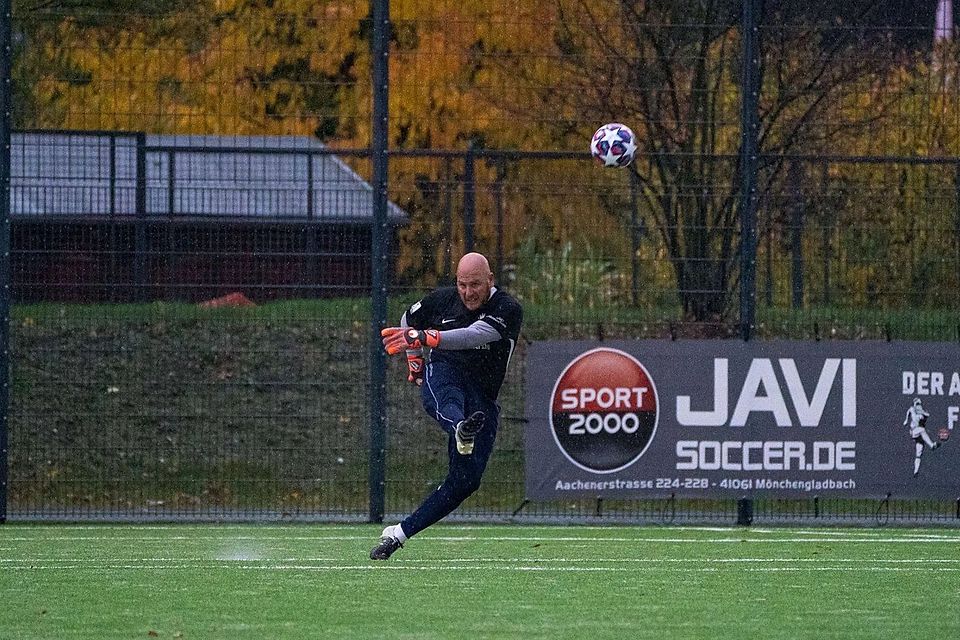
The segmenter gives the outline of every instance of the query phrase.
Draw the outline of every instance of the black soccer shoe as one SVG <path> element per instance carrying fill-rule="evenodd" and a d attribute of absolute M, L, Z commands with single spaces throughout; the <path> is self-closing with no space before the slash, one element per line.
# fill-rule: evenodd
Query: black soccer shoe
<path fill-rule="evenodd" d="M 403 547 L 402 543 L 397 538 L 387 535 L 381 537 L 378 545 L 371 550 L 370 555 L 370 560 L 388 560 L 394 552 Z"/>
<path fill-rule="evenodd" d="M 481 411 L 477 411 L 457 424 L 455 431 L 455 436 L 457 451 L 462 455 L 468 455 L 472 454 L 476 435 L 480 432 L 484 425 L 485 414 Z"/>

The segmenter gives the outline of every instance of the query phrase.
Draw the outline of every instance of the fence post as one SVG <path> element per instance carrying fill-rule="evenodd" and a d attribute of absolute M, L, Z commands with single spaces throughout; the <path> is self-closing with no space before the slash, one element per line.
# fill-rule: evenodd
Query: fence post
<path fill-rule="evenodd" d="M 176 186 L 176 152 L 172 150 L 168 151 L 167 178 L 168 183 L 167 204 L 167 216 L 174 216 L 176 212 L 175 192 Z"/>
<path fill-rule="evenodd" d="M 109 217 L 113 223 L 116 212 L 116 190 L 117 186 L 116 181 L 117 172 L 116 163 L 116 156 L 117 148 L 116 146 L 117 132 L 112 132 L 108 134 L 109 138 L 109 180 L 108 207 Z"/>
<path fill-rule="evenodd" d="M 805 282 L 803 248 L 803 240 L 805 217 L 802 186 L 803 178 L 803 170 L 799 161 L 795 160 L 789 164 L 788 173 L 789 206 L 791 217 L 791 252 L 792 256 L 791 287 L 792 292 L 791 301 L 793 309 L 803 309 Z"/>
<path fill-rule="evenodd" d="M 7 518 L 8 482 L 9 477 L 8 454 L 8 421 L 10 393 L 10 373 L 11 363 L 9 334 L 11 295 L 10 251 L 11 247 L 10 229 L 10 166 L 12 113 L 11 92 L 11 0 L 0 0 L 2 13 L 0 17 L 0 280 L 3 286 L 0 290 L 0 365 L 0 524 L 5 523 Z"/>
<path fill-rule="evenodd" d="M 749 526 L 752 524 L 753 516 L 753 500 L 745 496 L 737 500 L 737 520 L 736 524 L 740 526 Z"/>
<path fill-rule="evenodd" d="M 823 264 L 822 287 L 822 304 L 826 307 L 831 306 L 830 284 L 831 254 L 831 236 L 834 222 L 833 217 L 833 210 L 830 198 L 830 183 L 829 166 L 825 161 L 821 168 L 821 194 L 820 198 L 821 204 L 821 219 L 820 224 L 822 229 L 821 244 L 821 249 Z"/>
<path fill-rule="evenodd" d="M 505 207 L 504 202 L 504 183 L 506 172 L 505 161 L 502 157 L 498 157 L 495 164 L 496 168 L 496 174 L 493 186 L 496 216 L 495 225 L 496 223 L 496 265 L 495 269 L 496 277 L 496 281 L 499 286 L 504 286 L 503 280 L 504 274 L 504 232 L 503 228 Z"/>
<path fill-rule="evenodd" d="M 452 272 L 452 239 L 453 235 L 452 212 L 452 193 L 454 188 L 452 162 L 449 156 L 445 158 L 443 178 L 443 233 L 444 241 L 443 264 L 443 276 L 441 281 L 445 286 L 453 283 Z"/>
<path fill-rule="evenodd" d="M 474 252 L 475 203 L 475 195 L 476 191 L 475 178 L 475 152 L 472 140 L 466 152 L 464 164 L 464 253 Z"/>
<path fill-rule="evenodd" d="M 633 169 L 629 172 L 630 186 L 630 196 L 631 208 L 630 217 L 631 239 L 631 304 L 637 307 L 639 299 L 639 258 L 638 254 L 642 232 L 639 215 L 639 193 L 640 187 L 638 174 Z"/>
<path fill-rule="evenodd" d="M 960 163 L 956 163 L 954 169 L 954 229 L 953 227 L 955 250 L 955 261 L 954 266 L 957 271 L 957 275 L 960 276 Z"/>
<path fill-rule="evenodd" d="M 756 212 L 757 202 L 756 191 L 757 145 L 759 120 L 758 111 L 758 100 L 760 87 L 757 0 L 744 0 L 742 18 L 742 54 L 743 80 L 742 93 L 740 166 L 741 170 L 740 209 L 741 249 L 740 306 L 741 337 L 746 341 L 751 339 L 755 322 L 756 300 Z"/>
<path fill-rule="evenodd" d="M 369 489 L 369 522 L 383 522 L 385 507 L 386 408 L 386 355 L 381 347 L 380 330 L 386 326 L 387 304 L 388 221 L 387 217 L 388 125 L 388 108 L 389 0 L 371 0 L 372 32 L 372 60 L 373 106 L 371 147 L 373 192 L 372 196 L 373 218 L 371 232 L 371 320 L 369 354 L 371 411 L 370 416 Z"/>
<path fill-rule="evenodd" d="M 303 293 L 309 298 L 316 297 L 318 293 L 319 262 L 318 255 L 317 230 L 314 224 L 315 212 L 314 168 L 313 167 L 315 155 L 308 151 L 306 155 L 307 170 L 306 203 L 306 215 L 307 221 L 304 227 L 304 247 L 306 264 L 305 273 L 306 286 Z"/>
<path fill-rule="evenodd" d="M 147 301 L 147 284 L 148 280 L 147 269 L 147 249 L 146 208 L 147 191 L 146 133 L 138 132 L 136 136 L 136 189 L 135 210 L 136 214 L 133 263 L 134 299 L 141 302 Z"/>
<path fill-rule="evenodd" d="M 119 261 L 118 252 L 116 211 L 117 169 L 116 165 L 117 145 L 117 132 L 109 133 L 109 188 L 108 201 L 109 223 L 109 273 L 106 286 L 106 298 L 110 303 L 122 299 L 118 286 L 118 267 Z"/>

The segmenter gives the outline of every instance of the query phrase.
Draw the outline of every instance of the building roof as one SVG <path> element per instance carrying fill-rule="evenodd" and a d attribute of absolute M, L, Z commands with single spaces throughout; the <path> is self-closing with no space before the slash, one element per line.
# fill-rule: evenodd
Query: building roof
<path fill-rule="evenodd" d="M 145 215 L 152 217 L 170 216 L 275 219 L 310 219 L 333 222 L 372 221 L 372 187 L 325 145 L 306 136 L 145 135 Z M 15 216 L 133 216 L 137 214 L 137 133 L 122 132 L 14 132 L 11 137 L 11 214 Z M 407 213 L 391 202 L 388 206 L 388 219 L 394 223 L 407 220 Z"/>

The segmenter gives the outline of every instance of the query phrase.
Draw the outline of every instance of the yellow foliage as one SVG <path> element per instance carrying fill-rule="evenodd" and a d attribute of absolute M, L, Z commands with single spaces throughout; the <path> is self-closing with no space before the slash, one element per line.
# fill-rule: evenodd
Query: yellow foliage
<path fill-rule="evenodd" d="M 642 139 L 649 161 L 637 170 L 645 178 L 640 217 L 682 242 L 686 233 L 697 238 L 705 225 L 724 226 L 718 218 L 736 185 L 732 163 L 704 163 L 695 156 L 738 153 L 740 142 L 739 35 L 735 25 L 713 34 L 705 50 L 679 47 L 665 63 L 650 38 L 630 39 L 615 27 L 623 19 L 624 3 L 597 1 L 522 2 L 515 0 L 391 0 L 390 9 L 393 28 L 389 60 L 390 147 L 464 150 L 471 141 L 487 149 L 586 150 L 588 134 L 606 118 L 625 119 Z M 202 0 L 177 11 L 90 26 L 68 17 L 35 31 L 39 39 L 19 54 L 17 70 L 30 78 L 34 110 L 25 126 L 227 135 L 274 134 L 316 136 L 345 149 L 370 144 L 372 108 L 369 0 Z M 919 56 L 878 74 L 844 79 L 821 104 L 808 86 L 810 58 L 786 40 L 783 51 L 766 49 L 777 65 L 769 64 L 759 102 L 762 114 L 777 113 L 782 124 L 763 130 L 764 151 L 791 143 L 792 128 L 814 103 L 820 128 L 791 149 L 799 152 L 939 156 L 960 156 L 960 54 L 954 46 L 938 45 L 930 62 Z M 516 248 L 535 226 L 544 239 L 559 247 L 572 238 L 615 256 L 629 253 L 627 173 L 589 172 L 583 162 L 527 162 L 509 166 L 503 208 L 505 246 Z M 440 201 L 420 185 L 454 181 L 441 161 L 397 162 L 391 162 L 391 197 L 414 213 L 415 224 L 406 234 L 399 268 L 412 268 L 429 253 L 437 260 L 444 249 L 438 245 Z M 491 195 L 498 168 L 482 160 L 476 163 L 478 233 L 492 239 L 498 202 Z M 943 211 L 915 196 L 927 187 L 911 174 L 903 180 L 900 215 L 925 210 L 932 220 Z M 884 181 L 883 166 L 828 167 L 832 181 Z M 841 207 L 867 219 L 881 215 L 874 193 L 854 192 Z M 651 152 L 674 153 L 682 159 L 658 175 Z M 695 92 L 696 64 L 702 62 L 708 89 Z M 719 261 L 710 239 L 700 262 Z M 622 91 L 619 78 L 635 70 L 641 75 Z M 615 85 L 607 100 L 597 90 L 604 83 Z M 860 285 L 865 275 L 851 266 L 850 279 Z M 453 194 L 453 210 L 460 212 L 462 194 Z M 649 30 L 663 17 L 650 13 Z M 451 171 L 463 173 L 459 159 Z"/>

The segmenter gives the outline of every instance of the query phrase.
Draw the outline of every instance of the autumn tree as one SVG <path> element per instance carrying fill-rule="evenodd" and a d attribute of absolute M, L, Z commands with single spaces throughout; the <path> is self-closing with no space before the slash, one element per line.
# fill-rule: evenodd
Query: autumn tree
<path fill-rule="evenodd" d="M 210 0 L 157 3 L 144 0 L 97 0 L 90 2 L 19 0 L 14 9 L 20 44 L 15 53 L 17 126 L 146 130 L 159 133 L 304 134 L 326 140 L 338 135 L 349 136 L 356 130 L 356 100 L 352 93 L 358 80 L 366 82 L 365 70 L 356 66 L 365 49 L 359 26 L 368 9 L 358 3 L 317 3 L 304 0 Z"/>
<path fill-rule="evenodd" d="M 645 208 L 673 266 L 684 311 L 697 321 L 722 317 L 728 309 L 737 272 L 741 169 L 739 162 L 741 86 L 741 2 L 730 0 L 702 0 L 692 3 L 646 0 L 597 2 L 586 0 L 555 0 L 555 17 L 549 45 L 559 63 L 552 83 L 532 75 L 525 63 L 530 51 L 513 46 L 496 52 L 490 62 L 524 86 L 536 88 L 526 109 L 530 119 L 550 123 L 542 114 L 571 110 L 581 115 L 581 122 L 626 121 L 639 133 L 640 157 L 632 168 L 641 184 Z M 897 60 L 897 53 L 915 44 L 891 27 L 900 19 L 887 2 L 832 3 L 824 0 L 807 3 L 766 3 L 760 8 L 761 82 L 758 136 L 762 157 L 758 179 L 761 194 L 777 187 L 783 173 L 782 155 L 792 152 L 826 150 L 887 116 L 891 98 L 871 89 Z M 844 109 L 854 100 L 859 102 L 857 110 Z M 581 137 L 590 133 L 584 125 L 576 134 Z M 501 103 L 505 96 L 490 96 L 491 101 Z"/>
<path fill-rule="evenodd" d="M 639 135 L 640 155 L 633 168 L 649 243 L 656 237 L 656 277 L 678 293 L 684 311 L 697 321 L 723 318 L 737 289 L 740 203 L 741 2 L 733 0 L 554 0 L 529 4 L 503 0 L 462 0 L 457 3 L 391 0 L 390 146 L 397 149 L 581 149 L 597 124 L 614 119 L 629 123 Z M 15 0 L 15 127 L 129 129 L 168 133 L 270 134 L 307 135 L 344 147 L 369 145 L 371 108 L 369 0 L 206 0 L 157 3 L 144 0 Z M 867 153 L 918 147 L 890 131 L 890 116 L 922 92 L 913 57 L 928 44 L 930 13 L 892 0 L 813 0 L 803 3 L 760 3 L 759 190 L 765 201 L 784 191 L 785 154 L 855 149 Z M 604 252 L 635 252 L 625 240 L 626 173 L 589 175 L 586 162 L 526 162 L 509 165 L 476 164 L 478 185 L 497 183 L 511 201 L 504 223 L 508 248 L 519 246 L 534 228 L 556 241 L 564 224 L 579 243 Z M 437 217 L 444 208 L 460 210 L 450 193 L 462 179 L 463 163 L 398 159 L 391 160 L 391 196 L 413 214 L 398 263 L 413 278 L 436 276 L 441 243 L 452 233 Z M 769 207 L 760 231 L 783 238 L 789 223 L 782 208 Z M 930 123 L 942 123 L 932 134 L 949 146 L 954 105 L 947 104 Z M 604 191 L 598 205 L 573 203 L 569 189 Z"/>

